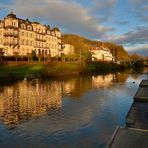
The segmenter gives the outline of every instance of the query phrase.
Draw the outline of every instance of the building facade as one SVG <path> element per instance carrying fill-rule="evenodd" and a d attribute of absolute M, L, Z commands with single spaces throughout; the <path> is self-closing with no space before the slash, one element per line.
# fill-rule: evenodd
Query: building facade
<path fill-rule="evenodd" d="M 90 51 L 91 51 L 92 57 L 92 61 L 114 61 L 114 58 L 112 54 L 108 48 L 102 45 L 103 46 L 97 47 L 92 47 Z"/>
<path fill-rule="evenodd" d="M 68 55 L 74 54 L 74 46 L 70 44 L 64 44 L 63 47 L 64 45 L 62 52 L 63 54 Z"/>
<path fill-rule="evenodd" d="M 36 53 L 36 55 L 49 56 L 54 57 L 60 55 L 62 47 L 61 44 L 61 33 L 58 27 L 51 29 L 50 26 L 43 25 L 37 22 L 32 22 L 27 19 L 25 20 L 16 17 L 16 15 L 11 12 L 11 13 L 6 16 L 3 20 L 0 20 L 0 49 L 4 54 L 4 56 L 11 56 L 16 55 L 25 56 L 30 55 L 34 50 Z"/>

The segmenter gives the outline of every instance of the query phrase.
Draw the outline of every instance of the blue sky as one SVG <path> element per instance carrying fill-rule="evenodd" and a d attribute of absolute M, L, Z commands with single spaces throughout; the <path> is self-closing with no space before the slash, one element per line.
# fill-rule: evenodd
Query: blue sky
<path fill-rule="evenodd" d="M 0 0 L 0 19 L 2 19 L 12 10 L 18 17 L 26 19 L 27 18 L 32 21 L 38 21 L 44 24 L 48 24 L 51 26 L 58 26 L 63 33 L 67 33 L 78 34 L 86 37 L 90 39 L 95 39 L 101 41 L 108 41 L 119 44 L 123 45 L 126 50 L 130 53 L 135 53 L 143 55 L 148 56 L 148 0 L 41 0 L 11 0 L 3 1 L 5 0 Z"/>

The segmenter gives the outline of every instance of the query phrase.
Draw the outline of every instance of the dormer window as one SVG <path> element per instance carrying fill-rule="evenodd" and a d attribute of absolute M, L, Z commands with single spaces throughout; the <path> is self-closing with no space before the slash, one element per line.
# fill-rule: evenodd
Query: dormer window
<path fill-rule="evenodd" d="M 28 25 L 27 28 L 28 30 L 32 30 L 32 26 Z"/>
<path fill-rule="evenodd" d="M 26 25 L 25 24 L 21 24 L 21 28 L 26 29 Z"/>
<path fill-rule="evenodd" d="M 12 22 L 12 26 L 15 27 L 16 27 L 16 23 L 14 22 Z"/>

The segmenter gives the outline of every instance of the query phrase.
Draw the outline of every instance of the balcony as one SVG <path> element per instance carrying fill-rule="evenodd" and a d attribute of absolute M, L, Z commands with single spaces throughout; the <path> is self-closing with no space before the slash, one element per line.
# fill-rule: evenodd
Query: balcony
<path fill-rule="evenodd" d="M 46 40 L 44 39 L 36 38 L 35 40 L 37 41 L 46 42 Z"/>
<path fill-rule="evenodd" d="M 6 26 L 3 28 L 7 29 L 11 29 L 18 30 L 18 27 L 12 26 Z"/>
<path fill-rule="evenodd" d="M 18 37 L 18 33 L 5 32 L 4 35 L 6 37 Z"/>
<path fill-rule="evenodd" d="M 19 45 L 19 43 L 6 42 L 4 42 L 4 45 L 7 46 L 13 46 L 14 47 Z"/>
<path fill-rule="evenodd" d="M 49 47 L 45 46 L 47 47 L 43 46 L 35 45 L 34 48 L 40 48 L 45 49 L 49 49 Z"/>

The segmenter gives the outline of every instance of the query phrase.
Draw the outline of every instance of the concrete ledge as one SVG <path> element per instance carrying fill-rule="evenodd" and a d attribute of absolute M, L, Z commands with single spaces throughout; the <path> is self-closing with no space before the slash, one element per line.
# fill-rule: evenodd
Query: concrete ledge
<path fill-rule="evenodd" d="M 148 87 L 148 80 L 142 80 L 140 84 L 139 83 L 139 87 Z"/>
<path fill-rule="evenodd" d="M 110 148 L 147 148 L 148 146 L 148 131 L 146 130 L 135 129 L 129 128 L 122 128 L 120 127 L 114 136 L 114 137 L 109 146 L 107 147 Z"/>
<path fill-rule="evenodd" d="M 148 87 L 139 87 L 134 97 L 134 101 L 136 101 L 139 102 L 137 101 L 142 102 L 148 102 Z"/>
<path fill-rule="evenodd" d="M 126 126 L 129 127 L 135 128 L 144 129 L 148 130 L 148 102 L 134 102 L 131 107 L 127 115 L 126 120 Z"/>

